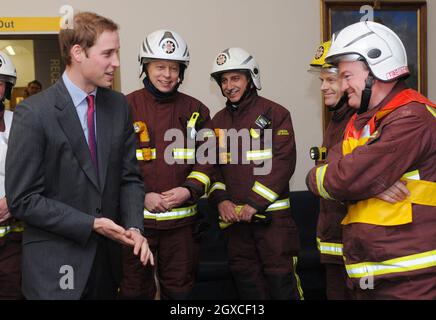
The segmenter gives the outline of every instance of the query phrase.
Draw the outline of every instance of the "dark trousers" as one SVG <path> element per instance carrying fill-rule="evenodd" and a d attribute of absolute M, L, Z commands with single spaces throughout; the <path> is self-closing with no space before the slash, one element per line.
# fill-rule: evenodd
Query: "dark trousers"
<path fill-rule="evenodd" d="M 19 300 L 24 298 L 21 292 L 21 268 L 22 246 L 22 232 L 11 232 L 0 239 L 0 300 Z"/>
<path fill-rule="evenodd" d="M 106 240 L 101 237 L 99 237 L 96 253 L 91 271 L 81 299 L 84 300 L 112 300 L 116 298 L 118 286 L 113 276 L 111 266 L 111 262 L 109 258 L 109 250 L 108 250 Z"/>
<path fill-rule="evenodd" d="M 236 284 L 240 298 L 244 300 L 261 300 L 265 299 L 284 300 L 296 300 L 303 299 L 303 294 L 295 268 L 299 244 L 297 228 L 290 213 L 272 213 L 272 221 L 270 225 L 235 223 L 226 229 L 228 240 L 229 266 Z"/>

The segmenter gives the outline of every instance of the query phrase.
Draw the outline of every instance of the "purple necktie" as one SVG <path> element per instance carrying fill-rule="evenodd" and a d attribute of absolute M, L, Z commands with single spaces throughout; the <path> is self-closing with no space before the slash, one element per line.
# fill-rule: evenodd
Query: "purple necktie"
<path fill-rule="evenodd" d="M 91 158 L 95 169 L 98 176 L 98 164 L 97 157 L 96 140 L 95 135 L 94 114 L 95 109 L 94 102 L 94 98 L 96 98 L 92 95 L 88 95 L 86 98 L 88 104 L 87 115 L 88 137 L 88 143 L 91 155 Z"/>

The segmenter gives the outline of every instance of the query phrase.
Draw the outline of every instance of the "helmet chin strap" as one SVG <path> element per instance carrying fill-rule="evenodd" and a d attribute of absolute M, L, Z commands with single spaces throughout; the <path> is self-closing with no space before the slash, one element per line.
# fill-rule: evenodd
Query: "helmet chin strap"
<path fill-rule="evenodd" d="M 357 114 L 361 114 L 366 112 L 368 109 L 369 104 L 372 92 L 372 87 L 374 83 L 374 78 L 372 75 L 368 75 L 368 76 L 365 82 L 365 88 L 362 92 L 360 107 L 358 111 L 357 110 Z"/>
<path fill-rule="evenodd" d="M 348 95 L 347 92 L 344 92 L 344 93 L 339 100 L 336 105 L 332 106 L 327 106 L 329 112 L 333 112 L 338 110 L 346 103 L 348 99 Z"/>

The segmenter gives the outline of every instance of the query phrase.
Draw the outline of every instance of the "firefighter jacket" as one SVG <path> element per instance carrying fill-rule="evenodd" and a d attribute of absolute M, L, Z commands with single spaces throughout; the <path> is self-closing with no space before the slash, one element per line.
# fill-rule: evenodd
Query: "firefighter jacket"
<path fill-rule="evenodd" d="M 389 278 L 401 278 L 424 274 L 436 274 L 436 183 L 436 112 L 435 105 L 415 91 L 407 88 L 401 80 L 379 105 L 365 113 L 354 117 L 347 126 L 342 147 L 343 157 L 311 170 L 306 178 L 311 191 L 326 199 L 355 201 L 348 206 L 348 212 L 343 221 L 344 260 L 348 275 L 357 286 L 363 278 L 372 277 L 373 281 Z M 400 179 L 406 179 L 408 188 L 412 195 L 405 200 L 394 205 L 372 198 L 387 189 Z"/>
<path fill-rule="evenodd" d="M 346 214 L 347 210 L 346 206 L 342 202 L 327 200 L 320 198 L 320 209 L 317 227 L 317 242 L 321 257 L 321 263 L 328 263 L 343 264 L 342 224 L 340 223 Z M 341 158 L 341 153 L 335 156 L 333 147 L 342 142 L 345 128 L 352 115 L 356 112 L 354 109 L 349 107 L 346 102 L 341 108 L 333 113 L 328 126 L 324 134 L 323 146 L 327 151 L 327 158 Z M 326 163 L 325 159 L 324 162 L 316 162 L 320 164 Z"/>
<path fill-rule="evenodd" d="M 196 150 L 203 141 L 210 138 L 214 140 L 216 136 L 210 128 L 211 122 L 208 108 L 195 98 L 179 92 L 167 98 L 157 98 L 145 88 L 133 92 L 127 96 L 131 109 L 135 130 L 138 135 L 137 159 L 143 176 L 146 192 L 154 192 L 159 193 L 181 186 L 188 188 L 191 194 L 191 199 L 181 206 L 164 213 L 154 213 L 144 210 L 145 228 L 172 229 L 194 223 L 197 217 L 197 200 L 208 191 L 213 168 L 213 164 L 199 164 Z"/>
<path fill-rule="evenodd" d="M 213 185 L 210 192 L 210 199 L 214 202 L 218 203 L 224 200 L 230 200 L 238 205 L 248 204 L 260 212 L 280 211 L 285 212 L 290 212 L 289 195 L 289 181 L 294 171 L 296 162 L 296 148 L 294 138 L 294 134 L 290 112 L 283 107 L 258 95 L 255 89 L 236 109 L 227 102 L 227 107 L 217 113 L 213 120 L 215 131 L 219 141 L 219 166 L 221 175 Z M 222 139 L 226 131 L 230 137 L 232 128 L 245 137 L 240 139 L 237 148 L 232 148 L 231 138 Z M 254 170 L 262 168 L 257 176 Z M 245 139 L 248 143 L 241 142 Z"/>

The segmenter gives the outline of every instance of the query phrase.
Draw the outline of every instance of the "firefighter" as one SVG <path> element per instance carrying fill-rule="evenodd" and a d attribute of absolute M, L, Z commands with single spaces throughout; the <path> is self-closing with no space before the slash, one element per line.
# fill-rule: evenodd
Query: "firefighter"
<path fill-rule="evenodd" d="M 8 145 L 8 139 L 13 117 L 13 112 L 6 110 L 3 101 L 6 99 L 10 100 L 12 89 L 15 85 L 17 76 L 15 67 L 12 61 L 7 54 L 0 52 L 0 284 L 0 299 L 22 299 L 21 286 L 21 255 L 22 251 L 21 246 L 23 228 L 21 223 L 11 216 L 8 207 L 7 200 L 5 194 L 5 162 Z"/>
<path fill-rule="evenodd" d="M 157 259 L 155 271 L 150 265 L 144 268 L 130 252 L 126 252 L 124 260 L 124 276 L 120 290 L 120 297 L 135 299 L 152 299 L 156 296 L 155 276 L 159 285 L 161 299 L 188 299 L 194 284 L 198 263 L 200 233 L 202 224 L 197 209 L 197 200 L 206 193 L 210 186 L 210 177 L 214 165 L 200 164 L 196 155 L 196 142 L 205 139 L 216 139 L 213 130 L 209 129 L 211 122 L 208 108 L 200 101 L 178 91 L 190 60 L 189 50 L 186 43 L 180 35 L 170 30 L 158 30 L 148 35 L 141 45 L 139 54 L 140 76 L 144 74 L 143 82 L 144 88 L 130 93 L 127 97 L 131 107 L 135 130 L 138 138 L 137 158 L 144 180 L 144 184 L 147 189 L 144 201 L 144 223 L 145 233 L 153 253 Z M 166 133 L 182 138 L 175 141 L 167 138 Z"/>
<path fill-rule="evenodd" d="M 348 105 L 358 111 L 346 126 L 342 144 L 338 147 L 343 156 L 311 169 L 307 177 L 308 188 L 313 192 L 327 200 L 348 201 L 347 214 L 343 220 L 343 251 L 347 273 L 352 282 L 353 294 L 357 299 L 436 299 L 436 263 L 436 197 L 436 143 L 434 137 L 436 133 L 436 105 L 414 90 L 407 88 L 404 80 L 409 74 L 406 51 L 402 42 L 392 30 L 378 23 L 367 21 L 348 26 L 334 36 L 326 59 L 327 63 L 338 64 L 342 87 L 348 94 Z M 389 204 L 375 197 L 387 189 L 395 189 Z"/>
<path fill-rule="evenodd" d="M 318 248 L 320 252 L 320 258 L 325 267 L 326 273 L 326 291 L 327 299 L 332 300 L 348 300 L 352 298 L 351 291 L 346 285 L 348 277 L 344 265 L 342 251 L 343 247 L 342 240 L 342 229 L 341 222 L 346 213 L 346 206 L 340 202 L 330 201 L 320 198 L 320 209 L 317 227 L 317 238 Z M 341 84 L 338 74 L 338 67 L 325 63 L 325 58 L 332 42 L 328 41 L 321 44 L 316 51 L 314 58 L 311 62 L 309 71 L 319 76 L 321 83 L 321 90 L 324 100 L 324 104 L 331 115 L 331 119 L 325 131 L 322 147 L 319 148 L 315 147 L 311 149 L 311 155 L 313 160 L 318 164 L 325 163 L 327 155 L 332 147 L 337 144 L 342 142 L 343 135 L 345 127 L 355 110 L 348 107 L 347 100 L 347 94 L 341 90 Z"/>
<path fill-rule="evenodd" d="M 241 299 L 302 299 L 302 292 L 296 272 L 296 258 L 299 248 L 299 239 L 296 225 L 291 215 L 289 196 L 289 181 L 295 169 L 296 151 L 291 116 L 288 110 L 274 102 L 260 96 L 256 93 L 261 87 L 259 67 L 254 57 L 241 48 L 228 48 L 218 54 L 214 61 L 211 76 L 218 84 L 222 93 L 227 99 L 225 108 L 218 112 L 212 121 L 219 141 L 219 173 L 210 191 L 209 197 L 218 207 L 221 223 L 228 238 L 228 247 L 229 265 Z M 230 141 L 240 141 L 238 134 L 244 141 L 235 148 Z"/>

